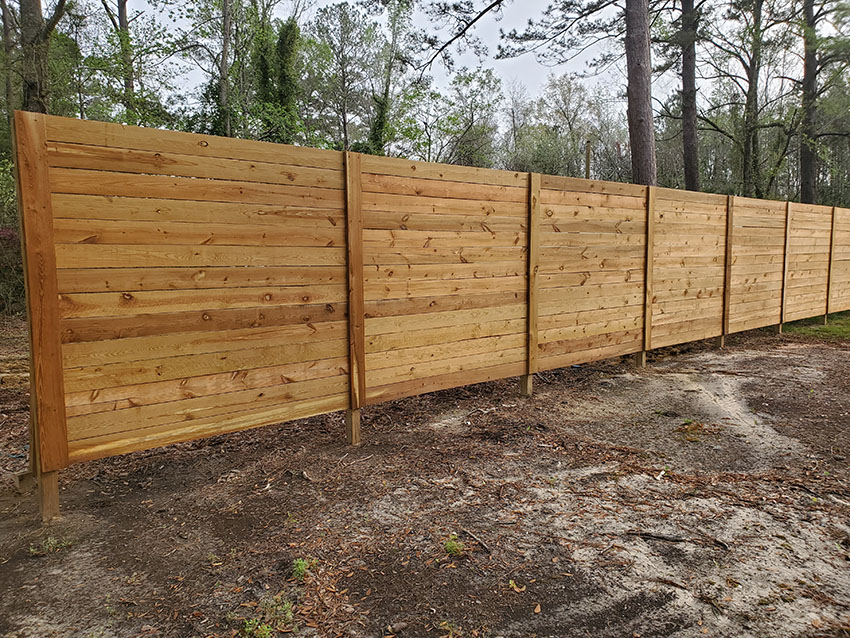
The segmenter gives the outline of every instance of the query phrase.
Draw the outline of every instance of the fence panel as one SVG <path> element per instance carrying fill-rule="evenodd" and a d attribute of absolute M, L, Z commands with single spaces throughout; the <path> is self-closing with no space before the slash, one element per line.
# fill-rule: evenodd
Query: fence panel
<path fill-rule="evenodd" d="M 642 349 L 644 306 L 644 279 L 646 228 L 646 188 L 634 185 L 598 183 L 582 180 L 542 176 L 538 294 L 539 303 L 538 332 L 540 369 L 548 369 L 636 352 Z"/>
<path fill-rule="evenodd" d="M 438 166 L 396 159 L 363 156 L 364 260 L 364 286 L 366 309 L 366 401 L 374 402 L 523 373 L 526 356 L 526 335 L 528 175 L 462 167 Z"/>
<path fill-rule="evenodd" d="M 830 299 L 829 312 L 838 312 L 850 309 L 850 208 L 835 208 L 835 229 L 833 250 L 832 273 L 830 288 Z"/>
<path fill-rule="evenodd" d="M 723 299 L 725 270 L 727 197 L 718 195 L 686 192 L 660 188 L 656 191 L 654 246 L 651 347 L 655 348 L 722 335 Z"/>
<path fill-rule="evenodd" d="M 824 313 L 828 279 L 830 247 L 832 228 L 832 208 L 793 203 L 790 209 L 791 215 L 788 244 L 788 273 L 786 285 L 785 320 L 792 321 Z"/>
<path fill-rule="evenodd" d="M 82 123 L 47 117 L 47 139 L 62 335 L 62 357 L 70 461 L 78 461 L 341 409 L 348 406 L 344 190 L 341 154 L 195 135 L 145 130 L 104 123 Z"/>
<path fill-rule="evenodd" d="M 786 205 L 782 202 L 772 202 L 735 196 L 733 207 L 733 247 L 730 304 L 730 332 L 737 332 L 780 323 L 783 280 L 783 254 L 785 238 L 785 225 Z"/>

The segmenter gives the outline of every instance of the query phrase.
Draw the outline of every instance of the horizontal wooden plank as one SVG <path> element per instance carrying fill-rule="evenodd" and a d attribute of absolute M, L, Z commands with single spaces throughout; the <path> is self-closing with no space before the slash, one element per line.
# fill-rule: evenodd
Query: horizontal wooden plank
<path fill-rule="evenodd" d="M 497 352 L 525 347 L 527 335 L 522 333 L 518 333 L 457 341 L 451 341 L 423 346 L 395 349 L 391 351 L 377 352 L 366 355 L 366 368 L 370 376 L 373 371 L 408 365 L 417 365 L 427 362 L 437 361 L 488 353 L 495 356 Z"/>
<path fill-rule="evenodd" d="M 326 188 L 260 184 L 230 180 L 210 180 L 154 175 L 135 175 L 131 180 L 123 173 L 77 169 L 54 168 L 50 170 L 51 192 L 58 193 L 110 196 L 148 197 L 201 202 L 224 202 L 302 206 L 306 207 L 342 209 L 344 202 L 344 191 Z"/>
<path fill-rule="evenodd" d="M 426 264 L 416 265 L 412 264 L 383 266 L 373 264 L 364 268 L 364 282 L 374 284 L 381 283 L 420 282 L 465 279 L 484 279 L 496 277 L 512 277 L 525 275 L 526 271 L 522 263 L 515 260 L 504 262 L 495 262 L 480 264 Z"/>
<path fill-rule="evenodd" d="M 56 218 L 54 222 L 56 244 L 106 244 L 129 245 L 206 245 L 251 247 L 258 246 L 315 247 L 344 246 L 344 227 L 290 228 L 283 224 L 270 224 L 237 226 L 233 224 L 199 224 L 192 222 L 168 222 L 78 219 Z"/>
<path fill-rule="evenodd" d="M 367 388 L 366 403 L 372 405 L 388 401 L 445 389 L 463 386 L 516 376 L 524 373 L 526 364 L 525 360 L 512 363 L 478 368 L 471 370 L 464 370 L 400 382 Z"/>
<path fill-rule="evenodd" d="M 314 398 L 332 396 L 344 396 L 348 388 L 348 376 L 338 375 L 308 381 L 280 384 L 257 389 L 249 389 L 220 394 L 190 398 L 173 402 L 129 407 L 115 411 L 96 412 L 68 418 L 68 431 L 69 441 L 77 441 L 111 434 L 115 432 L 127 432 L 129 424 L 142 424 L 145 429 L 170 423 L 177 430 L 182 423 L 212 417 L 221 417 L 233 412 L 255 411 Z"/>
<path fill-rule="evenodd" d="M 645 195 L 631 196 L 616 194 L 568 191 L 547 189 L 541 189 L 541 197 L 542 214 L 544 218 L 549 216 L 546 211 L 551 205 L 564 206 L 591 206 L 611 209 L 638 210 L 645 209 Z"/>
<path fill-rule="evenodd" d="M 193 267 L 236 266 L 332 265 L 345 264 L 346 255 L 344 249 L 337 247 L 294 247 L 256 246 L 249 249 L 239 246 L 179 246 L 137 245 L 131 246 L 88 244 L 60 244 L 56 246 L 57 268 L 110 268 L 137 267 L 170 267 L 174 266 Z"/>
<path fill-rule="evenodd" d="M 459 309 L 423 314 L 414 314 L 371 318 L 367 316 L 365 327 L 365 333 L 368 341 L 371 336 L 393 333 L 449 327 L 483 322 L 519 319 L 524 319 L 526 315 L 526 309 L 519 298 L 515 304 L 484 308 Z"/>
<path fill-rule="evenodd" d="M 345 409 L 350 401 L 346 394 L 274 405 L 261 410 L 251 410 L 182 422 L 178 428 L 173 424 L 166 424 L 148 428 L 137 428 L 129 432 L 117 432 L 102 436 L 69 443 L 69 457 L 72 462 L 79 462 L 167 445 L 173 443 L 253 428 Z"/>
<path fill-rule="evenodd" d="M 566 191 L 593 194 L 602 194 L 623 195 L 642 199 L 646 198 L 646 186 L 615 182 L 583 179 L 570 177 L 547 175 L 543 174 L 541 178 L 541 190 Z"/>
<path fill-rule="evenodd" d="M 471 278 L 451 280 L 445 279 L 433 281 L 419 281 L 369 282 L 364 285 L 364 292 L 366 300 L 430 297 L 446 295 L 459 295 L 478 294 L 490 292 L 514 292 L 521 293 L 526 290 L 526 277 L 521 275 L 508 277 L 493 277 L 477 279 Z"/>
<path fill-rule="evenodd" d="M 478 184 L 490 184 L 528 188 L 528 174 L 524 172 L 519 172 L 434 163 L 364 154 L 361 160 L 362 171 L 366 173 L 451 181 Z"/>
<path fill-rule="evenodd" d="M 377 253 L 381 253 L 385 249 L 401 250 L 407 248 L 456 248 L 501 246 L 505 247 L 524 246 L 526 233 L 519 231 L 507 231 L 490 233 L 462 231 L 428 231 L 406 230 L 383 230 L 367 229 L 363 231 L 364 250 Z"/>
<path fill-rule="evenodd" d="M 59 309 L 62 318 L 152 314 L 160 312 L 211 311 L 233 308 L 249 308 L 326 303 L 344 303 L 347 298 L 347 289 L 343 284 L 284 287 L 182 290 L 84 293 L 60 294 L 59 299 Z"/>
<path fill-rule="evenodd" d="M 539 330 L 543 331 L 548 330 L 596 324 L 619 319 L 630 319 L 637 318 L 642 319 L 644 315 L 644 306 L 642 302 L 625 307 L 585 310 L 544 316 L 539 318 Z"/>
<path fill-rule="evenodd" d="M 369 229 L 392 230 L 445 231 L 456 231 L 491 233 L 506 232 L 522 233 L 527 232 L 527 220 L 521 217 L 501 216 L 483 213 L 478 215 L 470 214 L 439 214 L 378 211 L 364 211 L 364 228 Z"/>
<path fill-rule="evenodd" d="M 560 368 L 578 364 L 588 363 L 605 359 L 633 354 L 639 352 L 643 349 L 642 338 L 634 341 L 577 351 L 568 352 L 561 354 L 538 358 L 541 371 Z"/>
<path fill-rule="evenodd" d="M 178 401 L 191 398 L 221 394 L 249 389 L 257 389 L 275 385 L 348 374 L 348 357 L 315 360 L 307 364 L 300 362 L 242 370 L 237 373 L 227 372 L 127 386 L 121 386 L 67 393 L 65 397 L 68 416 L 104 411 L 120 410 L 129 407 Z"/>
<path fill-rule="evenodd" d="M 168 148 L 171 152 L 208 157 L 234 158 L 252 161 L 262 161 L 341 170 L 343 161 L 341 152 L 214 136 L 137 127 L 91 120 L 83 121 L 51 116 L 46 116 L 47 137 L 49 141 L 134 149 L 158 152 Z"/>
<path fill-rule="evenodd" d="M 527 186 L 514 186 L 482 184 L 423 178 L 376 174 L 364 171 L 362 175 L 362 186 L 364 192 L 413 196 L 425 198 L 438 198 L 461 199 L 492 202 L 524 202 L 527 198 Z"/>
<path fill-rule="evenodd" d="M 411 298 L 367 301 L 365 311 L 367 319 L 397 316 L 409 316 L 414 315 L 423 316 L 429 314 L 457 310 L 483 308 L 507 308 L 523 302 L 524 295 L 516 292 L 493 292 L 493 293 L 462 295 L 447 295 L 432 297 Z"/>
<path fill-rule="evenodd" d="M 160 198 L 122 197 L 95 195 L 54 193 L 51 198 L 54 217 L 72 219 L 95 219 L 129 221 L 182 222 L 201 224 L 230 224 L 244 227 L 255 224 L 284 225 L 288 228 L 325 228 L 344 227 L 343 211 L 337 207 L 312 208 L 294 205 L 283 205 L 245 204 L 229 202 L 202 202 Z"/>
<path fill-rule="evenodd" d="M 344 318 L 347 304 L 306 304 L 294 306 L 277 306 L 253 308 L 241 308 L 210 311 L 167 312 L 154 315 L 64 319 L 60 323 L 63 343 L 97 341 L 130 337 L 204 331 L 218 331 L 231 329 L 289 325 L 301 323 L 306 324 Z"/>
<path fill-rule="evenodd" d="M 344 188 L 343 173 L 339 165 L 333 169 L 324 169 L 269 162 L 189 155 L 162 149 L 155 151 L 140 150 L 83 144 L 72 144 L 52 141 L 48 146 L 48 159 L 51 167 L 112 171 L 130 174 L 153 174 L 229 180 L 237 176 L 240 181 L 273 184 L 311 186 L 339 189 Z"/>
<path fill-rule="evenodd" d="M 439 376 L 464 371 L 471 371 L 481 368 L 491 367 L 499 365 L 524 362 L 526 358 L 526 347 L 516 348 L 439 360 L 386 368 L 370 371 L 368 377 L 368 387 L 377 387 L 435 376 Z M 367 387 L 367 397 L 369 392 Z"/>
<path fill-rule="evenodd" d="M 642 329 L 643 316 L 636 312 L 631 316 L 620 316 L 596 323 L 584 324 L 541 330 L 539 336 L 539 343 L 546 343 L 580 339 L 610 333 Z"/>
<path fill-rule="evenodd" d="M 411 347 L 435 345 L 464 340 L 502 335 L 523 333 L 525 329 L 525 318 L 518 319 L 505 319 L 467 323 L 456 325 L 414 330 L 409 332 L 395 332 L 371 335 L 366 338 L 366 354 L 381 352 L 388 352 Z"/>
<path fill-rule="evenodd" d="M 627 343 L 633 343 L 642 339 L 642 328 L 637 328 L 580 337 L 548 342 L 539 344 L 539 357 L 556 356 L 568 353 Z"/>
<path fill-rule="evenodd" d="M 338 284 L 344 285 L 346 280 L 346 269 L 343 265 L 331 266 L 244 266 L 199 268 L 181 267 L 125 268 L 85 268 L 63 269 L 58 271 L 59 292 L 63 294 L 82 292 L 133 292 L 137 291 L 239 288 L 253 288 L 275 286 L 300 286 Z"/>
<path fill-rule="evenodd" d="M 344 338 L 347 334 L 346 322 L 337 320 L 317 323 L 307 323 L 282 326 L 247 328 L 210 332 L 185 333 L 132 337 L 102 341 L 67 343 L 62 346 L 63 366 L 67 368 L 121 362 L 139 361 L 166 357 L 257 348 L 259 346 L 283 346 L 288 344 Z"/>
<path fill-rule="evenodd" d="M 487 215 L 502 217 L 520 217 L 527 220 L 527 204 L 514 202 L 485 202 L 463 199 L 437 198 L 423 198 L 412 196 L 363 192 L 363 211 L 379 211 L 402 212 L 408 214 L 418 213 L 455 215 L 468 214 L 476 216 Z"/>
<path fill-rule="evenodd" d="M 240 349 L 231 351 L 168 357 L 137 362 L 121 362 L 72 368 L 65 371 L 65 392 L 89 391 L 108 387 L 132 385 L 225 372 L 237 373 L 242 370 L 296 362 L 305 362 L 342 357 L 347 351 L 348 345 L 347 338 L 326 341 L 294 343 L 266 348 Z"/>
<path fill-rule="evenodd" d="M 514 261 L 521 263 L 526 259 L 527 250 L 525 246 L 474 247 L 450 247 L 416 248 L 406 247 L 398 248 L 366 249 L 364 253 L 364 263 L 369 266 L 420 264 L 480 263 Z"/>

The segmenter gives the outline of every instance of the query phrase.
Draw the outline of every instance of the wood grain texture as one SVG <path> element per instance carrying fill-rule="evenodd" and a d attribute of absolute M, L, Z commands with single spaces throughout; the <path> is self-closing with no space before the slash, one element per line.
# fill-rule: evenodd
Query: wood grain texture
<path fill-rule="evenodd" d="M 732 282 L 733 249 L 734 243 L 734 195 L 727 196 L 725 262 L 723 289 L 724 300 L 723 304 L 722 335 L 729 334 Z"/>
<path fill-rule="evenodd" d="M 652 347 L 653 286 L 653 270 L 655 262 L 655 209 L 656 187 L 650 186 L 646 188 L 646 245 L 644 271 L 645 275 L 644 282 L 644 312 L 643 335 L 643 351 L 649 351 Z"/>
<path fill-rule="evenodd" d="M 53 217 L 50 198 L 51 186 L 47 160 L 45 119 L 42 115 L 17 111 L 14 116 L 15 149 L 23 243 L 32 364 L 31 390 L 33 394 L 34 420 L 39 468 L 43 472 L 52 472 L 66 467 L 68 463 L 67 429 L 65 412 L 56 261 L 53 232 Z"/>
<path fill-rule="evenodd" d="M 349 362 L 350 398 L 350 410 L 359 410 L 364 401 L 366 384 L 365 342 L 365 306 L 363 272 L 363 224 L 361 163 L 360 154 L 345 152 L 347 253 L 348 281 Z"/>
<path fill-rule="evenodd" d="M 42 116 L 22 115 L 26 131 L 18 146 L 30 306 L 32 310 L 35 394 L 33 413 L 62 431 L 40 439 L 35 454 L 50 467 L 345 409 L 348 441 L 358 443 L 361 405 L 522 374 L 529 394 L 533 372 L 622 355 L 850 308 L 850 215 L 846 210 L 581 179 L 427 163 Z"/>
<path fill-rule="evenodd" d="M 783 256 L 783 270 L 781 294 L 780 317 L 779 325 L 781 331 L 781 326 L 786 320 L 786 303 L 788 275 L 790 262 L 788 252 L 792 221 L 792 203 L 789 201 L 786 202 L 785 217 L 785 226 Z"/>
<path fill-rule="evenodd" d="M 533 375 L 537 370 L 538 330 L 537 324 L 538 312 L 538 289 L 540 218 L 540 202 L 541 174 L 529 173 L 529 190 L 528 194 L 529 202 L 528 239 L 528 268 L 527 291 L 528 296 L 527 337 L 528 360 L 527 375 Z"/>

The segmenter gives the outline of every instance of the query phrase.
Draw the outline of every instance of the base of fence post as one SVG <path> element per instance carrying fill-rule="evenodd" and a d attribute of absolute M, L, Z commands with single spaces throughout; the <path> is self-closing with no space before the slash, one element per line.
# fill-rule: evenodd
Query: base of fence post
<path fill-rule="evenodd" d="M 359 445 L 361 441 L 360 418 L 361 409 L 347 409 L 345 415 L 346 436 L 348 444 L 354 446 Z"/>
<path fill-rule="evenodd" d="M 58 471 L 51 471 L 49 472 L 42 472 L 38 477 L 38 492 L 41 517 L 43 522 L 46 523 L 59 516 L 60 511 L 59 506 L 59 496 Z"/>
<path fill-rule="evenodd" d="M 520 377 L 520 394 L 525 397 L 530 397 L 533 393 L 533 382 L 534 374 L 527 374 Z"/>
<path fill-rule="evenodd" d="M 725 335 L 721 335 L 717 337 L 716 342 L 717 347 L 721 349 L 725 348 Z"/>
<path fill-rule="evenodd" d="M 639 351 L 635 356 L 635 360 L 637 365 L 642 368 L 647 368 L 647 351 Z"/>
<path fill-rule="evenodd" d="M 30 491 L 36 484 L 36 476 L 30 470 L 14 474 L 14 479 L 15 489 L 20 493 L 25 493 Z"/>
<path fill-rule="evenodd" d="M 783 323 L 780 323 L 776 325 L 776 333 L 779 334 L 783 334 Z"/>
<path fill-rule="evenodd" d="M 823 325 L 828 325 L 828 314 L 825 314 L 823 317 Z"/>

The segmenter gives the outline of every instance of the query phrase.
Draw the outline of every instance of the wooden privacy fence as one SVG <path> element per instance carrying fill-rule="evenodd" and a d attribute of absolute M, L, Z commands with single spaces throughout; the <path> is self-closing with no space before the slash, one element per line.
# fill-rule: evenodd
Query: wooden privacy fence
<path fill-rule="evenodd" d="M 17 112 L 15 125 L 33 355 L 34 455 L 49 510 L 57 471 L 66 464 L 345 409 L 349 440 L 358 442 L 360 406 L 440 389 L 523 374 L 526 394 L 534 372 L 692 341 L 850 308 L 850 210 L 541 175 L 444 165 L 68 119 Z"/>

